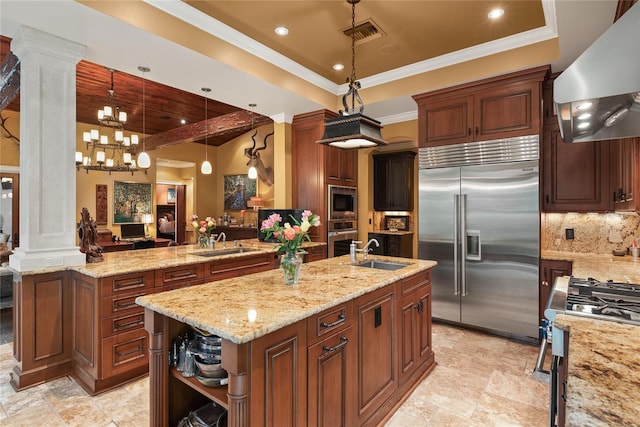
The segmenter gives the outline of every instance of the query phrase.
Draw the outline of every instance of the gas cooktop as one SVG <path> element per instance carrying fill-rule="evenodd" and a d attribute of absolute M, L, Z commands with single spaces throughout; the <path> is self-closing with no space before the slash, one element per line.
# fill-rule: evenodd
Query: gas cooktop
<path fill-rule="evenodd" d="M 640 325 L 640 285 L 609 281 L 601 281 L 591 278 L 586 279 L 571 277 L 560 277 L 554 283 L 551 295 L 544 315 L 553 322 L 557 313 L 576 315 Z"/>

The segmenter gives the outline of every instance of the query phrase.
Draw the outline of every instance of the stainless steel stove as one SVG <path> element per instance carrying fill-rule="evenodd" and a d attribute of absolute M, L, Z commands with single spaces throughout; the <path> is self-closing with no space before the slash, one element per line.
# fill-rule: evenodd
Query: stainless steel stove
<path fill-rule="evenodd" d="M 563 330 L 553 327 L 557 314 L 563 314 L 587 317 L 607 321 L 613 321 L 631 324 L 640 325 L 640 285 L 610 281 L 601 281 L 591 278 L 580 278 L 564 276 L 556 278 L 544 313 L 545 318 L 541 327 L 541 346 L 533 376 L 537 379 L 550 384 L 550 412 L 549 423 L 550 427 L 559 426 L 564 426 L 564 393 L 565 388 L 564 377 L 568 352 L 567 345 L 568 341 Z M 552 360 L 550 370 L 543 369 L 545 356 L 549 345 L 551 345 Z"/>

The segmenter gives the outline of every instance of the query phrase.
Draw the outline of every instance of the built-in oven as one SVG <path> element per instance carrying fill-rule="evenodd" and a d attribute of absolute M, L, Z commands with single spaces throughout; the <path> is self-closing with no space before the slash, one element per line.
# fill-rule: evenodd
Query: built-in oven
<path fill-rule="evenodd" d="M 350 252 L 350 246 L 351 242 L 358 239 L 357 226 L 357 220 L 328 221 L 328 236 L 327 240 L 328 252 L 328 257 L 334 257 L 349 254 Z"/>
<path fill-rule="evenodd" d="M 330 221 L 347 220 L 355 220 L 357 217 L 357 188 L 353 187 L 348 187 L 329 185 L 328 188 L 328 218 Z"/>

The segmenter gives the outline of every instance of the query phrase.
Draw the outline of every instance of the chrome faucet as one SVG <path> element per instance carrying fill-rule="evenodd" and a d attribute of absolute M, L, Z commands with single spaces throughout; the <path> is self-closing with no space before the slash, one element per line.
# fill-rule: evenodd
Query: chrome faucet
<path fill-rule="evenodd" d="M 211 235 L 210 240 L 210 250 L 214 250 L 215 248 L 215 243 L 219 242 L 222 237 L 223 243 L 223 249 L 226 249 L 226 235 L 224 232 L 220 232 L 220 234 L 217 234 Z"/>
<path fill-rule="evenodd" d="M 366 260 L 367 260 L 367 256 L 370 251 L 373 251 L 369 247 L 371 243 L 375 243 L 376 247 L 378 247 L 380 246 L 378 241 L 374 238 L 371 238 L 367 243 L 361 250 L 363 253 L 363 259 Z"/>

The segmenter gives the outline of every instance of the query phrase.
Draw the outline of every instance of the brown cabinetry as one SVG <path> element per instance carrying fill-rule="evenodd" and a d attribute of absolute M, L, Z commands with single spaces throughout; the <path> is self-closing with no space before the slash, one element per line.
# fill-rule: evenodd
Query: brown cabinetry
<path fill-rule="evenodd" d="M 558 124 L 544 124 L 542 151 L 542 166 L 543 210 L 547 212 L 563 212 L 572 211 L 585 212 L 606 211 L 611 210 L 610 181 L 610 148 L 609 141 L 574 143 L 564 143 L 561 137 Z"/>
<path fill-rule="evenodd" d="M 544 311 L 550 295 L 551 287 L 557 277 L 572 275 L 572 261 L 554 260 L 550 260 L 540 259 L 540 276 L 539 299 L 539 319 L 544 319 Z"/>
<path fill-rule="evenodd" d="M 357 150 L 346 150 L 328 146 L 324 146 L 325 157 L 326 184 L 331 185 L 346 186 L 353 187 L 357 186 Z"/>
<path fill-rule="evenodd" d="M 414 191 L 414 162 L 415 152 L 407 151 L 398 153 L 375 155 L 373 156 L 374 168 L 374 210 L 379 211 L 409 211 L 413 209 Z"/>
<path fill-rule="evenodd" d="M 394 346 L 396 342 L 395 305 L 395 291 L 392 286 L 388 286 L 356 299 L 356 306 L 358 322 L 358 337 L 357 341 L 358 353 L 358 367 L 357 378 L 358 384 L 357 405 L 359 424 L 363 423 L 373 416 L 376 412 L 398 388 L 397 354 Z"/>
<path fill-rule="evenodd" d="M 611 158 L 612 162 L 611 177 L 612 209 L 619 211 L 625 210 L 636 211 L 640 206 L 635 196 L 638 185 L 637 167 L 638 163 L 638 141 L 640 138 L 625 138 L 609 142 L 611 145 Z"/>
<path fill-rule="evenodd" d="M 326 119 L 334 118 L 338 115 L 325 109 L 318 111 L 295 116 L 292 123 L 292 162 L 293 166 L 292 195 L 293 208 L 309 209 L 325 218 L 328 212 L 328 184 L 335 185 L 357 187 L 357 150 L 343 150 L 318 144 L 324 133 L 324 123 Z M 310 228 L 309 233 L 313 241 L 327 242 L 327 230 L 326 221 L 322 221 L 321 226 Z"/>
<path fill-rule="evenodd" d="M 351 301 L 307 319 L 307 328 L 309 336 L 308 361 L 308 419 L 307 426 L 348 426 L 355 425 L 354 398 L 356 394 L 356 382 L 353 374 L 357 366 L 355 332 L 353 310 L 353 302 Z"/>
<path fill-rule="evenodd" d="M 400 367 L 399 376 L 399 384 L 403 385 L 418 367 L 429 360 L 433 361 L 434 355 L 431 342 L 431 275 L 429 271 L 422 274 L 416 275 L 404 280 L 400 283 L 399 314 L 399 323 L 398 342 L 400 347 L 399 354 Z"/>
<path fill-rule="evenodd" d="M 438 146 L 536 134 L 540 133 L 541 99 L 541 86 L 549 71 L 549 67 L 545 66 L 503 76 L 414 96 L 418 105 L 419 147 Z"/>

